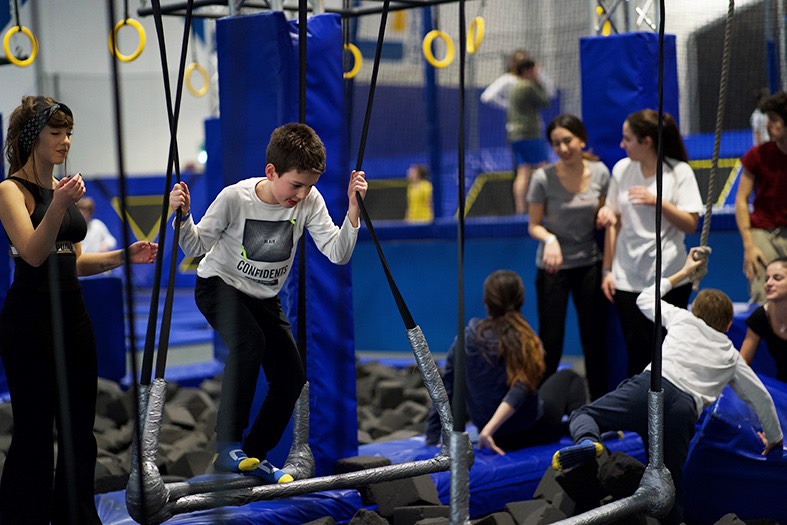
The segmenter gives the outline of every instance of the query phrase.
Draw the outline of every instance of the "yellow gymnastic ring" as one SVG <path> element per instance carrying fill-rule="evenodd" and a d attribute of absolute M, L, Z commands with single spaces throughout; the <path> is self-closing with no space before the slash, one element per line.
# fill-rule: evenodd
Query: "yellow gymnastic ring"
<path fill-rule="evenodd" d="M 146 39 L 146 33 L 143 26 L 136 20 L 128 17 L 127 19 L 119 21 L 115 26 L 113 32 L 108 38 L 108 45 L 111 54 L 123 62 L 129 62 L 135 60 L 141 53 L 145 47 Z M 129 25 L 137 31 L 139 38 L 139 44 L 135 52 L 129 55 L 122 54 L 117 47 L 117 34 L 120 28 L 125 25 Z M 113 44 L 113 38 L 114 40 L 114 47 Z"/>
<path fill-rule="evenodd" d="M 472 21 L 469 27 L 466 44 L 467 50 L 468 53 L 473 54 L 477 51 L 483 41 L 485 33 L 485 22 L 483 17 L 477 16 Z"/>
<path fill-rule="evenodd" d="M 455 50 L 453 41 L 447 34 L 439 30 L 431 30 L 424 38 L 422 47 L 425 58 L 434 68 L 444 68 L 451 64 L 455 55 Z M 446 56 L 441 60 L 437 60 L 432 53 L 432 43 L 436 38 L 440 38 L 445 42 L 446 48 Z"/>
<path fill-rule="evenodd" d="M 362 55 L 358 47 L 352 43 L 348 43 L 344 45 L 344 49 L 350 51 L 352 55 L 354 60 L 354 64 L 351 70 L 343 73 L 343 79 L 351 79 L 355 77 L 360 70 L 362 63 Z"/>
<path fill-rule="evenodd" d="M 3 46 L 7 59 L 12 63 L 20 67 L 26 67 L 33 63 L 38 53 L 38 43 L 31 31 L 26 26 L 12 26 L 6 33 L 3 39 Z M 31 54 L 27 59 L 21 60 L 14 56 L 10 48 L 10 38 L 19 31 L 30 39 L 31 45 Z"/>
<path fill-rule="evenodd" d="M 195 62 L 188 65 L 185 71 L 185 83 L 186 87 L 191 94 L 196 97 L 202 97 L 208 92 L 209 86 L 209 77 L 206 68 Z M 191 80 L 191 76 L 194 71 L 198 71 L 203 80 L 203 84 L 202 88 L 198 90 L 193 87 Z"/>

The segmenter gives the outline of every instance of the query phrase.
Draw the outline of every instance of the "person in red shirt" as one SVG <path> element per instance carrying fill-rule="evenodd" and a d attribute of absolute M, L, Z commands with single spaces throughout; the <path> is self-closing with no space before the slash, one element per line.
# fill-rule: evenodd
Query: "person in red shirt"
<path fill-rule="evenodd" d="M 764 100 L 758 108 L 767 115 L 767 131 L 771 140 L 752 148 L 740 159 L 743 166 L 735 201 L 735 214 L 744 249 L 743 271 L 749 283 L 751 303 L 763 303 L 765 299 L 764 287 L 765 269 L 770 261 L 787 255 L 787 93 L 780 92 Z M 749 199 L 754 192 L 753 207 L 749 212 Z"/>

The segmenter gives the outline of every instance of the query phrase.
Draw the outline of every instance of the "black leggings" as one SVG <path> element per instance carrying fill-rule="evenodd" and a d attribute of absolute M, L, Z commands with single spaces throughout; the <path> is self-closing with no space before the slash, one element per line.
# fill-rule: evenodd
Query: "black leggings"
<path fill-rule="evenodd" d="M 55 360 L 49 295 L 20 287 L 10 289 L 0 316 L 0 345 L 11 397 L 14 429 L 0 485 L 0 524 L 100 524 L 94 501 L 94 475 L 97 447 L 93 432 L 96 405 L 97 367 L 95 341 L 91 324 L 80 291 L 61 292 L 64 334 L 65 363 L 56 365 Z M 59 407 L 62 402 L 57 389 L 58 376 L 66 378 L 68 395 L 68 421 L 62 421 Z M 57 425 L 58 456 L 54 465 L 53 422 Z M 69 446 L 63 441 L 70 426 L 72 457 L 68 458 Z"/>
<path fill-rule="evenodd" d="M 628 355 L 628 378 L 638 374 L 651 362 L 655 325 L 641 311 L 636 303 L 637 298 L 641 292 L 631 292 L 616 290 L 614 300 L 620 320 Z M 692 285 L 688 283 L 674 288 L 663 296 L 663 300 L 680 308 L 686 308 L 691 294 Z M 666 328 L 662 333 L 666 337 Z"/>
<path fill-rule="evenodd" d="M 247 425 L 261 367 L 264 371 L 268 386 L 267 395 L 243 443 L 243 449 L 250 456 L 262 459 L 277 445 L 285 430 L 296 402 L 306 381 L 304 368 L 287 319 L 282 310 L 278 296 L 266 299 L 253 298 L 224 283 L 219 277 L 198 278 L 195 289 L 196 304 L 211 326 L 218 332 L 229 351 L 224 370 L 216 429 L 218 442 L 241 441 L 243 432 Z"/>
<path fill-rule="evenodd" d="M 552 274 L 542 269 L 537 270 L 536 282 L 539 322 L 539 336 L 545 349 L 546 373 L 547 378 L 557 370 L 562 357 L 568 300 L 571 292 L 576 311 L 588 385 L 591 399 L 595 399 L 603 395 L 609 390 L 608 355 L 605 342 L 605 331 L 606 309 L 602 299 L 601 284 L 601 262 L 592 265 L 562 270 Z"/>
<path fill-rule="evenodd" d="M 495 434 L 494 438 L 497 445 L 504 450 L 515 450 L 530 446 L 555 442 L 562 436 L 568 435 L 568 422 L 563 422 L 563 417 L 568 415 L 588 402 L 585 382 L 575 371 L 568 369 L 559 371 L 548 378 L 539 389 L 539 395 L 543 402 L 543 414 L 532 426 L 524 431 L 502 436 Z"/>

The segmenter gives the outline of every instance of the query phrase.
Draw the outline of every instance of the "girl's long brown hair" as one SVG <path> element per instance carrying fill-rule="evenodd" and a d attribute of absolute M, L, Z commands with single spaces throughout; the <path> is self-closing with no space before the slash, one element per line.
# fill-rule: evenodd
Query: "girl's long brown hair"
<path fill-rule="evenodd" d="M 506 270 L 498 270 L 487 277 L 484 283 L 484 301 L 489 315 L 479 324 L 479 332 L 490 329 L 499 335 L 498 357 L 505 363 L 507 375 L 507 383 L 509 387 L 519 381 L 532 390 L 537 390 L 545 371 L 544 351 L 542 343 L 520 312 L 524 302 L 524 285 L 520 277 L 514 272 Z"/>

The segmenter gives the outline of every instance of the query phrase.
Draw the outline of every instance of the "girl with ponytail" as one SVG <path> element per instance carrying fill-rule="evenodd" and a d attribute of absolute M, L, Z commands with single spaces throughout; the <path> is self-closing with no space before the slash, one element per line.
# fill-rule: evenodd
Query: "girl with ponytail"
<path fill-rule="evenodd" d="M 524 303 L 525 291 L 523 281 L 514 271 L 499 270 L 486 277 L 483 298 L 488 315 L 484 319 L 472 318 L 465 330 L 465 349 L 467 356 L 466 377 L 467 391 L 466 404 L 469 417 L 479 430 L 479 448 L 486 448 L 500 454 L 528 446 L 556 441 L 568 431 L 561 418 L 588 401 L 584 380 L 572 370 L 563 370 L 551 376 L 541 385 L 545 370 L 544 351 L 540 340 L 520 312 Z M 450 400 L 453 388 L 453 366 L 456 342 L 449 349 L 443 380 Z M 428 444 L 437 444 L 440 436 L 440 426 L 438 414 L 433 410 L 429 417 L 426 439 Z"/>

